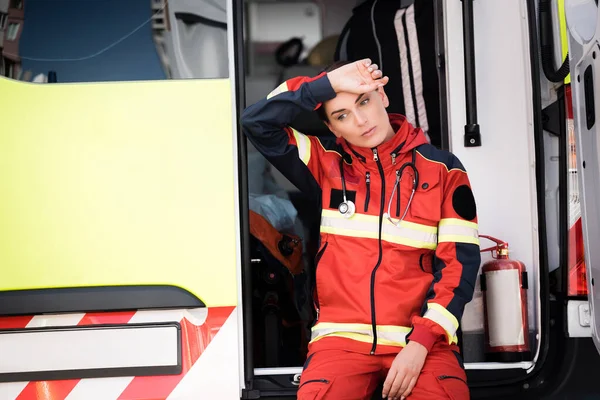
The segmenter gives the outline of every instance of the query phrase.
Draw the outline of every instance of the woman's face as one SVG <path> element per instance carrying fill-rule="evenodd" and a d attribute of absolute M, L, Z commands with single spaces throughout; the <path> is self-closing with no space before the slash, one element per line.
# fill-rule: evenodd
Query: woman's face
<path fill-rule="evenodd" d="M 386 108 L 390 104 L 383 87 L 373 91 L 359 95 L 345 92 L 338 93 L 336 97 L 324 103 L 325 110 L 328 120 L 326 124 L 336 137 L 344 138 L 351 145 L 368 148 L 374 148 L 391 139 L 394 135 Z"/>

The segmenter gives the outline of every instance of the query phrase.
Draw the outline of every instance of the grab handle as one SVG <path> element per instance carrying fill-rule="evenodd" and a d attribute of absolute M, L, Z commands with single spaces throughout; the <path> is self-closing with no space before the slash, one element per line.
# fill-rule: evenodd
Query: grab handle
<path fill-rule="evenodd" d="M 473 7 L 473 0 L 462 0 L 463 24 L 464 65 L 465 77 L 466 119 L 464 142 L 464 147 L 476 147 L 481 146 L 481 140 L 480 127 L 478 123 L 477 108 L 475 59 L 474 40 Z"/>

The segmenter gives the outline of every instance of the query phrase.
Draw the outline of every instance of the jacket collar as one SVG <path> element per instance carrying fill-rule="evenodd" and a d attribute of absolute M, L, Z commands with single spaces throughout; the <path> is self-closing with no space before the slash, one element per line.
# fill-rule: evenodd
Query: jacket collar
<path fill-rule="evenodd" d="M 392 127 L 396 133 L 390 140 L 374 148 L 367 148 L 350 145 L 345 139 L 337 139 L 344 151 L 354 158 L 355 158 L 368 169 L 378 169 L 376 157 L 385 169 L 395 167 L 399 162 L 403 162 L 404 156 L 417 146 L 428 142 L 421 128 L 415 128 L 403 115 L 390 113 L 389 117 Z"/>

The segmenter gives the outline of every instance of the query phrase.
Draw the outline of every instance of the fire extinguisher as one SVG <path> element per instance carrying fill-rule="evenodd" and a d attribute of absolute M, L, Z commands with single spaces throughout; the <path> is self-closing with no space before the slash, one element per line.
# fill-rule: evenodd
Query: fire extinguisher
<path fill-rule="evenodd" d="M 493 241 L 497 245 L 481 250 L 483 252 L 490 251 L 494 259 L 483 264 L 480 280 L 484 303 L 485 349 L 485 356 L 487 361 L 498 362 L 512 362 L 527 361 L 531 359 L 529 340 L 527 297 L 528 281 L 526 267 L 522 262 L 508 258 L 508 243 L 490 236 L 480 235 L 480 237 Z"/>

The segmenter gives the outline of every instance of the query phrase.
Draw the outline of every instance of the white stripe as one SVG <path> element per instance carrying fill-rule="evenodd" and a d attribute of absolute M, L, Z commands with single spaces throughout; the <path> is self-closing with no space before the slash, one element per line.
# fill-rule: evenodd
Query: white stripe
<path fill-rule="evenodd" d="M 457 330 L 454 325 L 452 321 L 451 321 L 444 315 L 439 311 L 433 308 L 429 308 L 425 314 L 423 318 L 429 319 L 437 323 L 444 328 L 444 329 L 448 334 L 450 341 L 454 338 Z"/>
<path fill-rule="evenodd" d="M 307 136 L 296 130 L 292 128 L 295 139 L 296 139 L 299 157 L 305 165 L 308 165 L 310 158 L 311 147 L 310 144 L 310 140 Z"/>
<path fill-rule="evenodd" d="M 162 322 L 166 322 L 170 321 L 179 322 L 185 317 L 190 322 L 197 326 L 203 325 L 208 314 L 208 308 L 204 307 L 205 308 L 170 310 L 147 310 L 137 311 L 128 323 L 141 323 Z"/>
<path fill-rule="evenodd" d="M 190 309 L 164 310 L 147 310 L 137 311 L 128 323 L 139 323 L 166 322 L 170 321 L 179 322 L 185 317 L 189 321 L 198 326 L 202 325 L 206 320 L 209 308 L 203 307 L 202 308 Z M 61 326 L 77 326 L 86 314 L 84 313 L 73 313 L 71 314 L 41 315 L 34 316 L 26 326 L 26 328 L 52 327 Z"/>
<path fill-rule="evenodd" d="M 16 382 L 0 383 L 0 399 L 15 399 L 25 388 L 29 382 L 27 381 L 25 382 Z"/>
<path fill-rule="evenodd" d="M 330 334 L 344 332 L 362 334 L 372 337 L 373 336 L 372 329 L 352 329 L 342 326 L 339 327 L 331 327 L 327 328 L 313 329 L 311 336 L 311 340 L 315 340 L 316 338 Z M 377 329 L 377 337 L 383 339 L 398 343 L 406 343 L 406 336 L 408 332 L 394 332 L 383 330 Z"/>
<path fill-rule="evenodd" d="M 72 314 L 44 315 L 38 315 L 34 316 L 26 326 L 26 328 L 51 327 L 60 326 L 75 326 L 82 320 L 85 315 L 84 313 L 76 313 Z"/>
<path fill-rule="evenodd" d="M 288 91 L 287 82 L 283 82 L 276 88 L 267 95 L 267 100 L 277 95 Z"/>
<path fill-rule="evenodd" d="M 433 233 L 416 230 L 411 229 L 404 226 L 402 224 L 398 227 L 390 223 L 383 223 L 382 226 L 382 239 L 390 241 L 394 240 L 391 238 L 404 238 L 433 245 L 437 245 L 437 234 Z"/>
<path fill-rule="evenodd" d="M 128 327 L 97 327 L 89 328 L 77 327 L 70 329 L 58 330 L 54 329 L 32 330 L 17 332 L 5 332 L 0 335 L 0 352 L 2 359 L 0 366 L 0 373 L 23 373 L 27 372 L 65 370 L 108 369 L 124 367 L 163 366 L 173 366 L 177 364 L 178 329 L 174 326 Z"/>
<path fill-rule="evenodd" d="M 254 376 L 277 375 L 292 375 L 297 373 L 301 373 L 303 368 L 301 367 L 273 367 L 269 368 L 254 368 Z"/>
<path fill-rule="evenodd" d="M 332 233 L 346 236 L 374 238 L 378 238 L 379 228 L 378 217 L 373 217 L 373 221 L 365 220 L 367 218 L 355 219 L 347 219 L 322 215 L 321 220 L 321 227 L 346 230 L 346 232 L 341 231 Z M 402 240 L 422 242 L 433 246 L 437 244 L 437 234 L 434 232 L 428 232 L 408 227 L 408 223 L 400 224 L 400 226 L 396 226 L 392 224 L 385 218 L 382 225 L 382 239 L 390 242 L 411 245 Z M 431 227 L 433 231 L 437 228 Z M 366 217 L 362 214 L 361 217 Z M 331 232 L 326 229 L 323 230 Z"/>
<path fill-rule="evenodd" d="M 423 93 L 422 72 L 418 39 L 414 11 L 414 4 L 409 6 L 406 12 L 406 23 L 411 57 L 411 61 L 410 65 L 413 72 L 413 77 L 415 94 L 417 105 L 417 110 L 419 118 L 419 126 L 423 131 L 428 132 L 429 127 L 428 126 L 427 115 Z"/>
<path fill-rule="evenodd" d="M 180 382 L 167 398 L 168 400 L 183 399 L 238 399 L 240 395 L 238 386 L 239 376 L 239 371 L 237 367 L 239 362 L 237 345 L 238 341 L 237 307 L 231 314 L 195 364 L 190 369 Z"/>
<path fill-rule="evenodd" d="M 120 377 L 102 378 L 84 379 L 80 380 L 74 388 L 64 400 L 104 400 L 117 399 L 124 391 L 134 378 L 133 376 L 129 377 Z"/>
<path fill-rule="evenodd" d="M 458 235 L 471 237 L 476 238 L 480 237 L 477 229 L 462 225 L 450 225 L 444 224 L 439 226 L 439 230 L 438 233 L 440 236 L 445 235 Z"/>
<path fill-rule="evenodd" d="M 377 336 L 382 339 L 398 343 L 406 343 L 406 335 L 408 334 L 401 332 L 383 332 L 377 331 Z"/>
<path fill-rule="evenodd" d="M 415 112 L 412 98 L 408 66 L 407 52 L 402 18 L 405 12 L 405 9 L 401 9 L 397 11 L 394 22 L 398 41 L 401 71 L 401 76 L 405 109 L 405 115 L 407 119 L 411 124 L 415 125 Z"/>

